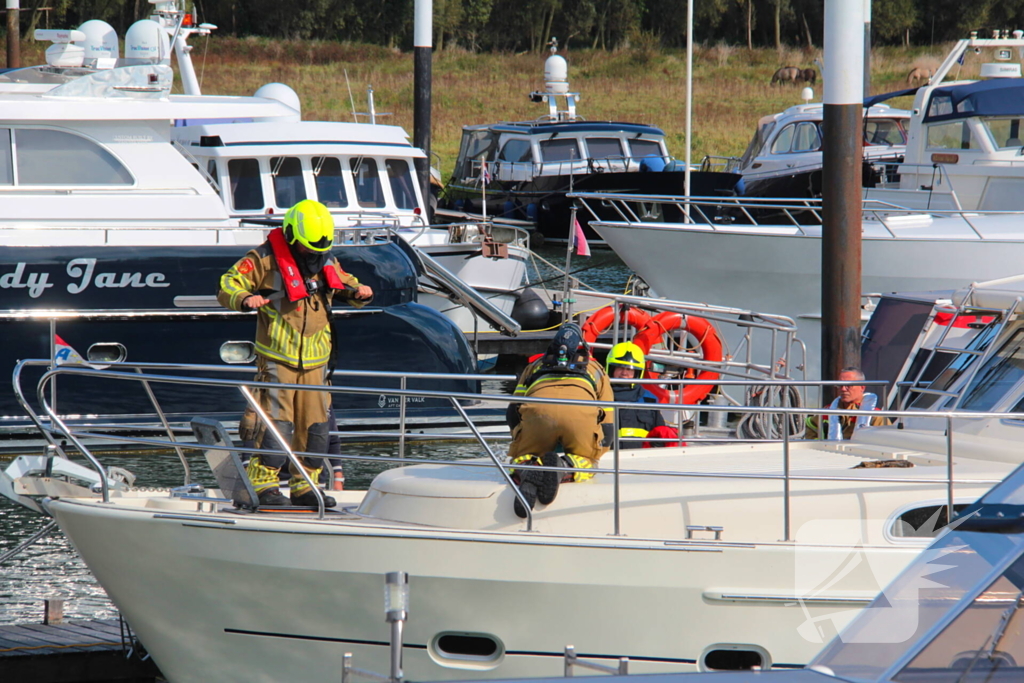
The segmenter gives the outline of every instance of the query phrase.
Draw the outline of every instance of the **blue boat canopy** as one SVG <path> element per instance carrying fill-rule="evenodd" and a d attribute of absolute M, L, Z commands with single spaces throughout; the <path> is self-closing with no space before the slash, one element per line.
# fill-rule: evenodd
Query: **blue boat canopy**
<path fill-rule="evenodd" d="M 962 119 L 975 116 L 1024 116 L 1024 79 L 996 79 L 965 84 L 934 88 L 923 121 L 928 122 Z"/>

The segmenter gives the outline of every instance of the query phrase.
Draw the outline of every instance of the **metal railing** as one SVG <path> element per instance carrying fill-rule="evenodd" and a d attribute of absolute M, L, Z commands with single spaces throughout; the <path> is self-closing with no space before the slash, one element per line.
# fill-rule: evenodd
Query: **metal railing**
<path fill-rule="evenodd" d="M 822 199 L 784 199 L 737 197 L 710 197 L 577 192 L 566 195 L 576 200 L 589 215 L 592 222 L 642 225 L 646 229 L 674 230 L 685 224 L 696 224 L 714 231 L 735 226 L 753 226 L 791 229 L 793 235 L 811 237 L 819 236 L 807 232 L 806 227 L 822 225 Z M 910 208 L 890 202 L 867 198 L 861 203 L 865 222 L 883 228 L 890 238 L 898 239 L 899 222 L 901 218 L 960 218 L 977 240 L 1006 239 L 1001 235 L 986 238 L 978 219 L 1002 216 L 1024 221 L 1024 211 L 969 211 L 957 209 L 930 209 Z M 665 220 L 666 207 L 675 220 Z"/>
<path fill-rule="evenodd" d="M 66 439 L 88 460 L 99 476 L 100 493 L 104 502 L 111 500 L 104 468 L 83 441 L 98 438 L 170 449 L 182 446 L 177 441 L 94 433 L 71 428 L 46 401 L 47 385 L 57 377 L 67 375 L 109 380 L 214 387 L 239 390 L 281 444 L 284 450 L 258 449 L 247 447 L 223 448 L 235 452 L 283 454 L 316 492 L 319 519 L 324 519 L 323 495 L 301 465 L 299 457 L 357 460 L 403 464 L 438 463 L 431 459 L 381 456 L 330 455 L 294 451 L 282 441 L 267 416 L 252 395 L 252 388 L 263 387 L 347 394 L 395 395 L 404 399 L 420 397 L 448 400 L 485 452 L 489 462 L 460 461 L 460 466 L 496 468 L 526 511 L 526 531 L 533 531 L 533 513 L 510 475 L 511 465 L 502 462 L 480 430 L 473 423 L 460 401 L 480 399 L 480 394 L 352 386 L 312 387 L 305 385 L 260 383 L 178 375 L 147 374 L 139 364 L 120 364 L 113 369 L 99 370 L 83 365 L 62 365 L 46 372 L 37 384 L 36 399 L 49 420 L 44 421 L 26 399 L 20 383 L 22 369 L 29 364 L 46 365 L 49 360 L 20 361 L 14 370 L 13 380 L 16 396 L 43 436 L 60 456 L 68 458 L 67 449 L 61 441 Z M 583 473 L 611 477 L 613 481 L 612 535 L 621 536 L 621 477 L 626 475 L 779 481 L 783 488 L 783 542 L 791 541 L 791 486 L 793 482 L 820 481 L 866 482 L 863 477 L 792 473 L 790 453 L 791 440 L 788 427 L 784 427 L 782 442 L 782 473 L 723 471 L 666 471 L 622 468 L 618 436 L 612 440 L 612 469 L 551 468 L 540 465 L 515 465 L 515 469 Z M 914 417 L 937 418 L 945 421 L 946 477 L 871 477 L 872 482 L 945 485 L 947 493 L 947 519 L 952 519 L 954 510 L 954 420 L 960 418 L 978 419 L 993 418 L 1021 419 L 1021 414 L 961 411 L 957 412 L 897 411 L 888 410 L 856 411 L 822 408 L 811 411 L 822 416 L 876 417 Z M 529 403 L 614 408 L 614 434 L 619 435 L 619 409 L 651 409 L 651 404 L 535 398 L 520 396 L 488 395 L 488 399 L 501 403 Z M 736 411 L 733 406 L 658 404 L 660 410 Z M 244 370 L 214 366 L 167 364 L 164 368 L 182 372 L 216 372 Z M 807 414 L 807 409 L 750 406 L 744 409 L 778 415 Z M 962 484 L 995 484 L 999 479 L 963 479 L 956 480 Z M 706 380 L 673 380 L 671 385 L 705 384 Z M 430 374 L 406 373 L 407 378 L 431 378 Z M 149 397 L 158 413 L 162 410 L 153 393 Z M 183 462 L 186 484 L 189 478 L 187 462 Z M 782 386 L 799 383 L 779 381 L 772 383 Z M 467 380 L 480 377 L 463 375 Z"/>

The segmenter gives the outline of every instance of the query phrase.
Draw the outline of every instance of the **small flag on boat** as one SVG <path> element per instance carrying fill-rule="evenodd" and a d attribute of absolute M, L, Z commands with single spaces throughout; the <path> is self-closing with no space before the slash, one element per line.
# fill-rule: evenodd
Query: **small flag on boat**
<path fill-rule="evenodd" d="M 574 227 L 574 233 L 573 237 L 576 255 L 580 255 L 590 257 L 591 255 L 589 245 L 582 228 L 575 216 L 573 219 Z"/>
<path fill-rule="evenodd" d="M 481 161 L 481 166 L 480 179 L 485 185 L 491 183 L 491 176 L 487 167 L 487 161 Z"/>
<path fill-rule="evenodd" d="M 957 60 L 957 63 L 962 66 L 964 63 L 967 51 L 965 48 L 964 52 L 963 50 Z"/>
<path fill-rule="evenodd" d="M 86 363 L 85 359 L 72 347 L 68 344 L 58 335 L 54 335 L 55 348 L 54 361 L 57 365 L 69 363 Z"/>

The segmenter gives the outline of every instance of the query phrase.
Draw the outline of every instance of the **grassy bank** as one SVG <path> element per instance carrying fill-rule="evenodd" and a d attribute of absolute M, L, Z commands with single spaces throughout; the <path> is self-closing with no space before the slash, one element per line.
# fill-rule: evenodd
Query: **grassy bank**
<path fill-rule="evenodd" d="M 377 111 L 392 113 L 380 121 L 401 126 L 412 134 L 413 54 L 369 45 L 215 37 L 195 41 L 193 59 L 205 94 L 251 94 L 262 84 L 276 80 L 292 86 L 301 98 L 305 120 L 353 120 L 346 73 L 357 111 L 366 111 L 366 86 L 373 85 Z M 693 160 L 708 154 L 725 156 L 742 154 L 759 117 L 799 103 L 801 87 L 768 85 L 773 72 L 781 66 L 812 67 L 818 52 L 754 50 L 722 45 L 696 48 L 694 61 Z M 575 51 L 568 54 L 571 88 L 583 95 L 578 112 L 590 120 L 618 120 L 655 124 L 667 132 L 671 152 L 682 159 L 685 149 L 686 65 L 684 52 L 634 48 L 617 52 Z M 433 151 L 440 155 L 445 179 L 455 161 L 462 125 L 535 118 L 546 112 L 541 105 L 530 103 L 527 94 L 543 87 L 543 54 L 477 54 L 455 51 L 435 54 L 433 65 Z M 936 67 L 949 46 L 938 46 L 930 50 L 879 49 L 872 56 L 872 91 L 878 93 L 903 88 L 907 73 L 915 66 Z M 41 64 L 44 45 L 26 41 L 22 58 L 24 64 Z M 815 91 L 816 102 L 822 97 L 820 76 Z M 897 103 L 909 107 L 908 98 Z"/>

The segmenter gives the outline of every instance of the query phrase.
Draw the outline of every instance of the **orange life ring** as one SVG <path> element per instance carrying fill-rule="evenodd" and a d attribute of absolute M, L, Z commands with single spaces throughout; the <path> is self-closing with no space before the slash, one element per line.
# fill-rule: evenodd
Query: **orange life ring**
<path fill-rule="evenodd" d="M 632 339 L 647 355 L 656 344 L 662 343 L 662 336 L 678 329 L 684 329 L 698 340 L 703 360 L 717 363 L 723 359 L 723 346 L 713 326 L 705 319 L 693 315 L 687 316 L 673 312 L 663 312 L 651 318 L 645 326 Z M 715 384 L 689 385 L 683 387 L 681 399 L 678 391 L 668 390 L 658 385 L 646 385 L 661 403 L 680 403 L 689 405 L 696 404 L 711 392 Z M 694 378 L 705 380 L 717 380 L 720 374 L 709 370 L 701 370 Z M 643 377 L 653 379 L 659 376 L 648 368 Z"/>
<path fill-rule="evenodd" d="M 588 344 L 596 342 L 599 336 L 611 327 L 615 317 L 615 306 L 608 306 L 597 311 L 590 316 L 582 327 L 584 337 Z M 625 322 L 637 330 L 644 328 L 651 319 L 650 315 L 642 309 L 628 306 L 625 310 Z M 623 318 L 620 313 L 620 321 Z"/>

